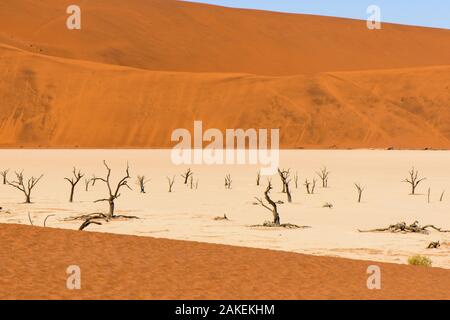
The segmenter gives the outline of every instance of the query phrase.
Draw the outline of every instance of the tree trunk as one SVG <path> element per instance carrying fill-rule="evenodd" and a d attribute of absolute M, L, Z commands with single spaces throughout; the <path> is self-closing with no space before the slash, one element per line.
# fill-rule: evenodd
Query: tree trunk
<path fill-rule="evenodd" d="M 281 224 L 280 221 L 280 217 L 277 211 L 277 210 L 274 209 L 273 211 L 274 221 L 273 223 L 276 225 L 280 225 Z"/>
<path fill-rule="evenodd" d="M 31 202 L 31 195 L 30 194 L 26 194 L 26 202 L 24 203 L 30 204 Z"/>
<path fill-rule="evenodd" d="M 291 193 L 289 187 L 288 183 L 287 185 L 286 183 L 286 191 L 289 204 L 290 203 L 292 203 L 292 198 Z"/>
<path fill-rule="evenodd" d="M 114 217 L 114 211 L 115 207 L 114 200 L 109 200 L 109 215 L 111 218 Z"/>
<path fill-rule="evenodd" d="M 73 202 L 74 192 L 75 187 L 76 186 L 72 185 L 71 190 L 69 201 L 70 202 L 72 203 Z"/>

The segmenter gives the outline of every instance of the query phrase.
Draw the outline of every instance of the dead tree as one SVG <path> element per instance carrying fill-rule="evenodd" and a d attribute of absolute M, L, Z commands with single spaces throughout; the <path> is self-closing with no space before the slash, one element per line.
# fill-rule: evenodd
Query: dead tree
<path fill-rule="evenodd" d="M 431 192 L 431 188 L 428 188 L 427 198 L 427 202 L 430 203 Z"/>
<path fill-rule="evenodd" d="M 260 186 L 261 172 L 262 171 L 258 171 L 256 181 L 256 185 L 259 186 Z"/>
<path fill-rule="evenodd" d="M 307 193 L 307 194 L 311 194 L 310 190 L 310 186 L 311 184 L 308 179 L 305 179 L 305 181 L 304 185 L 306 189 Z"/>
<path fill-rule="evenodd" d="M 423 181 L 427 179 L 425 178 L 418 178 L 418 171 L 413 167 L 409 173 L 409 177 L 402 181 L 410 184 L 411 188 L 411 195 L 415 195 L 415 193 L 417 186 Z"/>
<path fill-rule="evenodd" d="M 85 187 L 85 191 L 88 192 L 89 190 L 89 186 L 91 182 L 91 179 L 86 178 L 84 179 Z"/>
<path fill-rule="evenodd" d="M 225 177 L 225 188 L 227 189 L 231 189 L 232 181 L 230 173 L 229 175 L 228 173 Z"/>
<path fill-rule="evenodd" d="M 84 175 L 79 170 L 77 173 L 75 166 L 72 171 L 73 177 L 69 178 L 63 178 L 66 180 L 70 183 L 71 187 L 69 201 L 70 202 L 72 203 L 73 201 L 75 188 L 78 183 Z"/>
<path fill-rule="evenodd" d="M 190 168 L 185 172 L 185 173 L 181 175 L 184 179 L 184 184 L 187 185 L 188 183 L 188 179 L 191 178 L 189 177 L 193 175 L 193 173 Z"/>
<path fill-rule="evenodd" d="M 92 180 L 92 186 L 95 186 L 95 183 L 97 179 L 96 175 L 92 175 L 91 182 Z"/>
<path fill-rule="evenodd" d="M 287 194 L 288 202 L 290 203 L 292 202 L 292 198 L 289 185 L 291 181 L 290 176 L 290 169 L 286 170 L 282 170 L 278 169 L 278 172 L 280 177 L 282 181 L 283 187 L 283 192 Z"/>
<path fill-rule="evenodd" d="M 36 177 L 32 177 L 27 180 L 27 183 L 25 183 L 23 175 L 23 171 L 19 173 L 15 172 L 16 177 L 16 181 L 7 181 L 7 184 L 19 190 L 24 193 L 25 197 L 25 203 L 31 203 L 31 193 L 34 188 L 41 179 L 42 179 L 43 175 L 37 178 Z"/>
<path fill-rule="evenodd" d="M 167 178 L 169 186 L 169 188 L 168 192 L 171 193 L 172 191 L 173 186 L 175 181 L 175 177 L 174 175 L 172 179 L 171 180 L 168 176 Z"/>
<path fill-rule="evenodd" d="M 282 170 L 278 168 L 278 173 L 282 182 L 282 193 L 287 193 L 287 188 L 288 190 L 286 183 L 289 179 L 290 182 L 290 169 L 286 170 L 284 169 Z"/>
<path fill-rule="evenodd" d="M 444 197 L 445 191 L 446 190 L 442 191 L 440 198 L 440 202 L 442 202 Z"/>
<path fill-rule="evenodd" d="M 269 181 L 266 189 L 264 193 L 265 200 L 267 201 L 270 206 L 266 205 L 261 198 L 255 197 L 255 198 L 259 203 L 261 206 L 272 212 L 273 218 L 273 225 L 277 226 L 281 226 L 280 220 L 280 216 L 278 212 L 277 204 L 271 199 L 269 195 L 271 190 L 272 190 L 272 185 L 270 181 Z"/>
<path fill-rule="evenodd" d="M 298 189 L 298 182 L 299 176 L 297 170 L 294 176 L 294 178 L 295 188 Z"/>
<path fill-rule="evenodd" d="M 314 178 L 312 183 L 311 190 L 311 194 L 314 194 L 315 193 L 315 189 L 317 180 L 315 179 Z"/>
<path fill-rule="evenodd" d="M 304 185 L 306 188 L 307 193 L 310 194 L 314 194 L 316 185 L 316 179 L 313 179 L 312 183 L 307 179 L 305 179 L 305 181 Z"/>
<path fill-rule="evenodd" d="M 144 194 L 146 193 L 145 189 L 145 185 L 151 180 L 149 179 L 146 180 L 146 179 L 144 175 L 142 176 L 138 175 L 137 177 L 137 181 L 136 182 L 140 189 L 140 192 Z"/>
<path fill-rule="evenodd" d="M 281 224 L 280 220 L 280 216 L 278 212 L 277 204 L 281 202 L 278 201 L 276 202 L 271 199 L 269 194 L 272 189 L 272 185 L 270 180 L 268 180 L 268 185 L 264 193 L 264 197 L 268 204 L 265 203 L 262 198 L 254 197 L 259 202 L 255 205 L 260 205 L 268 210 L 272 213 L 273 217 L 273 221 L 267 221 L 262 225 L 255 225 L 251 227 L 279 227 L 291 229 L 308 228 L 310 227 L 306 226 L 300 226 L 293 224 L 288 223 L 286 224 Z"/>
<path fill-rule="evenodd" d="M 189 182 L 190 186 L 191 191 L 194 187 L 193 176 L 194 175 L 191 175 L 190 178 Z"/>
<path fill-rule="evenodd" d="M 326 167 L 324 167 L 319 171 L 321 172 L 316 172 L 317 176 L 318 175 L 322 182 L 322 187 L 324 188 L 328 188 L 328 184 L 329 172 Z"/>
<path fill-rule="evenodd" d="M 357 190 L 358 196 L 358 203 L 360 203 L 362 199 L 362 195 L 365 188 L 365 187 L 357 183 L 355 183 L 355 186 Z"/>
<path fill-rule="evenodd" d="M 292 195 L 291 195 L 289 183 L 290 183 L 290 179 L 288 180 L 287 180 L 285 184 L 286 184 L 286 190 L 287 198 L 289 203 L 292 203 Z"/>
<path fill-rule="evenodd" d="M 120 188 L 125 187 L 132 190 L 130 186 L 128 185 L 128 181 L 131 177 L 129 173 L 129 166 L 127 162 L 126 175 L 118 182 L 114 191 L 112 187 L 110 179 L 111 175 L 111 170 L 105 161 L 102 161 L 107 171 L 107 174 L 105 178 L 100 178 L 96 177 L 94 179 L 105 183 L 108 189 L 109 194 L 108 198 L 100 199 L 95 201 L 95 203 L 102 202 L 108 202 L 109 206 L 109 211 L 108 215 L 109 219 L 114 218 L 115 205 L 114 201 L 121 196 L 120 192 Z"/>
<path fill-rule="evenodd" d="M 6 169 L 8 170 L 0 171 L 0 175 L 3 177 L 3 184 L 6 185 L 7 183 L 7 174 L 9 173 L 10 169 Z"/>

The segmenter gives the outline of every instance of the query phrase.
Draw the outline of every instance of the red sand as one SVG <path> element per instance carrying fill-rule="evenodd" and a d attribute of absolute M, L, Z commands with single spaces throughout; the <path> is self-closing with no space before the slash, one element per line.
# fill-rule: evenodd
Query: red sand
<path fill-rule="evenodd" d="M 316 257 L 292 253 L 181 241 L 64 230 L 15 225 L 0 225 L 0 259 L 1 263 L 0 282 L 0 299 L 450 299 L 450 270 L 358 261 L 328 257 Z M 371 263 L 381 267 L 382 289 L 378 291 L 368 290 L 366 286 L 366 269 Z M 73 291 L 66 289 L 66 268 L 70 265 L 78 265 L 81 269 L 81 290 Z"/>
<path fill-rule="evenodd" d="M 286 148 L 421 148 L 450 148 L 450 109 L 446 107 L 450 102 L 450 67 L 444 67 L 344 73 L 331 73 L 290 77 L 268 77 L 239 74 L 206 74 L 157 72 L 42 56 L 0 46 L 0 59 L 2 110 L 0 114 L 0 147 L 79 148 L 166 148 L 176 145 L 170 139 L 173 129 L 186 128 L 193 132 L 193 120 L 203 120 L 204 129 L 217 128 L 224 130 L 228 128 L 280 128 L 281 147 Z"/>
<path fill-rule="evenodd" d="M 383 24 L 383 30 L 373 31 L 367 29 L 364 21 L 225 8 L 166 0 L 138 1 L 101 0 L 82 3 L 82 31 L 70 31 L 65 28 L 66 8 L 73 1 L 49 0 L 4 0 L 0 4 L 0 148 L 171 148 L 170 134 L 174 128 L 191 128 L 194 120 L 203 120 L 205 128 L 280 128 L 282 148 L 450 148 L 450 68 L 450 30 Z"/>
<path fill-rule="evenodd" d="M 226 8 L 209 5 L 168 0 L 107 0 L 83 1 L 79 3 L 82 11 L 82 30 L 73 32 L 66 28 L 66 7 L 75 3 L 71 0 L 2 0 L 0 4 L 0 43 L 6 43 L 33 52 L 47 55 L 162 71 L 241 73 L 249 73 L 261 75 L 291 75 L 322 72 L 432 66 L 450 64 L 450 30 L 383 24 L 383 29 L 376 31 L 368 30 L 364 21 L 306 15 Z"/>

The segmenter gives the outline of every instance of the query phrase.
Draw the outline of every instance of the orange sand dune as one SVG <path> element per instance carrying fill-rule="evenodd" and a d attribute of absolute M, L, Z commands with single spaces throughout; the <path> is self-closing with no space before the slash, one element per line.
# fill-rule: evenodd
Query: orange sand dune
<path fill-rule="evenodd" d="M 386 24 L 378 31 L 367 30 L 365 21 L 237 9 L 167 0 L 112 0 L 78 1 L 82 11 L 82 31 L 70 31 L 65 27 L 67 6 L 73 4 L 73 0 L 1 0 L 0 5 L 0 42 L 42 54 L 164 71 L 250 73 L 264 75 L 292 75 L 304 73 L 444 65 L 450 65 L 450 30 L 444 30 Z"/>
<path fill-rule="evenodd" d="M 42 228 L 17 225 L 0 225 L 0 258 L 2 265 L 0 276 L 0 299 L 7 299 L 450 299 L 449 289 L 450 283 L 449 270 L 360 261 L 326 257 L 316 257 L 292 253 L 190 242 Z M 81 267 L 81 290 L 69 291 L 66 286 L 67 275 L 66 270 L 71 264 Z M 374 264 L 381 268 L 381 290 L 367 290 L 367 267 Z"/>
<path fill-rule="evenodd" d="M 65 27 L 66 7 L 74 1 L 58 0 L 3 0 L 0 7 L 0 147 L 57 148 L 164 148 L 173 146 L 170 140 L 171 131 L 177 128 L 191 128 L 194 120 L 203 120 L 205 128 L 280 128 L 282 148 L 387 148 L 450 148 L 450 77 L 450 30 L 445 30 L 384 24 L 382 30 L 369 31 L 364 21 L 236 9 L 168 0 L 128 1 L 110 0 L 82 1 L 82 30 L 70 31 Z"/>
<path fill-rule="evenodd" d="M 0 126 L 0 147 L 15 147 L 158 148 L 174 146 L 170 139 L 172 130 L 179 128 L 192 128 L 194 120 L 202 120 L 205 128 L 281 128 L 281 146 L 285 148 L 354 148 L 367 147 L 426 148 L 450 148 L 450 66 L 355 72 L 343 72 L 277 77 L 238 74 L 161 72 L 46 56 L 3 45 L 0 49 L 0 93 L 1 101 Z"/>

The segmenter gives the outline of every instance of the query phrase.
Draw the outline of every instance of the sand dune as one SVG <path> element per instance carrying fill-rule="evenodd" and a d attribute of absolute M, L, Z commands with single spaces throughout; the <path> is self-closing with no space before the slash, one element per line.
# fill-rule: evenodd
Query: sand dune
<path fill-rule="evenodd" d="M 10 44 L 34 52 L 57 56 L 164 71 L 209 72 L 240 72 L 267 75 L 293 75 L 303 73 L 426 66 L 450 64 L 450 30 L 445 30 L 384 24 L 381 31 L 369 31 L 364 21 L 315 16 L 235 9 L 169 0 L 110 0 L 82 1 L 82 31 L 73 33 L 65 28 L 66 7 L 74 1 L 64 0 L 3 0 L 0 6 L 0 43 Z"/>
<path fill-rule="evenodd" d="M 2 99 L 2 111 L 0 115 L 0 147 L 123 148 L 145 147 L 162 148 L 173 146 L 170 137 L 172 130 L 179 128 L 192 128 L 194 120 L 203 120 L 205 128 L 280 128 L 282 148 L 363 148 L 367 147 L 384 148 L 392 146 L 398 148 L 450 148 L 450 89 L 449 66 L 375 71 L 328 73 L 279 77 L 273 77 L 244 74 L 161 72 L 46 56 L 3 45 L 0 49 L 0 95 Z"/>
<path fill-rule="evenodd" d="M 369 31 L 363 21 L 314 16 L 234 9 L 168 0 L 131 1 L 103 0 L 82 2 L 82 31 L 69 31 L 65 26 L 66 8 L 72 1 L 47 0 L 38 2 L 29 0 L 8 0 L 0 2 L 0 147 L 91 148 L 171 148 L 170 135 L 174 128 L 191 128 L 194 120 L 203 120 L 205 127 L 226 128 L 280 128 L 282 148 L 449 148 L 450 58 L 450 30 L 384 24 L 382 30 Z"/>
<path fill-rule="evenodd" d="M 368 276 L 366 270 L 371 263 L 337 258 L 315 257 L 300 254 L 179 241 L 39 228 L 15 225 L 0 225 L 2 238 L 0 251 L 3 271 L 0 275 L 0 298 L 5 299 L 297 299 L 449 299 L 449 270 L 433 269 L 377 263 L 382 273 L 382 290 L 368 290 L 366 284 Z M 66 270 L 70 265 L 78 265 L 81 270 L 81 290 L 68 290 L 66 286 L 67 277 Z"/>

